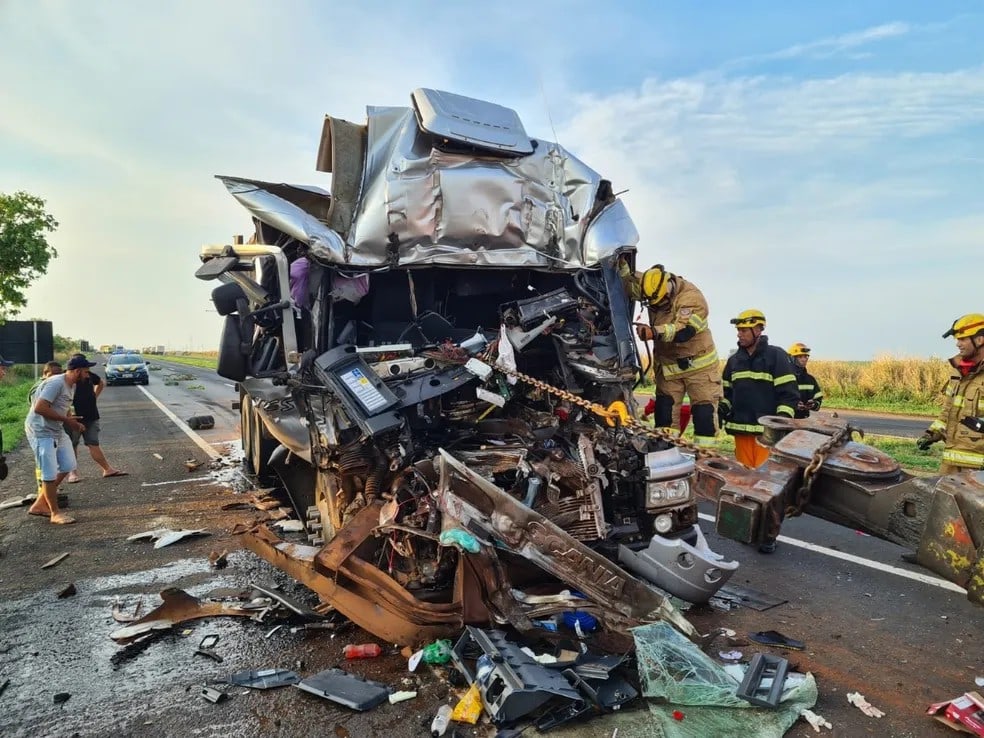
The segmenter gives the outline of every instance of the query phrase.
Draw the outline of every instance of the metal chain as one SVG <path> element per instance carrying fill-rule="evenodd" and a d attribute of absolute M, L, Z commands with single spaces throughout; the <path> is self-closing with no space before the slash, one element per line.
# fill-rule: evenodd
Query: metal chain
<path fill-rule="evenodd" d="M 561 398 L 575 405 L 607 419 L 612 417 L 613 413 L 603 406 L 584 399 L 566 390 L 556 387 L 536 378 L 505 366 L 500 363 L 494 363 L 494 369 L 545 392 Z M 687 441 L 683 438 L 655 428 L 649 428 L 636 418 L 632 417 L 624 417 L 622 424 L 623 429 L 630 433 L 664 441 L 673 445 L 693 452 L 705 458 L 727 458 L 715 451 Z"/>
<path fill-rule="evenodd" d="M 796 494 L 794 505 L 790 505 L 786 510 L 786 516 L 793 517 L 801 515 L 810 500 L 812 486 L 818 471 L 826 460 L 831 451 L 836 447 L 850 440 L 853 432 L 857 431 L 863 435 L 863 431 L 848 425 L 832 436 L 815 451 L 810 462 L 805 469 L 801 485 Z"/>

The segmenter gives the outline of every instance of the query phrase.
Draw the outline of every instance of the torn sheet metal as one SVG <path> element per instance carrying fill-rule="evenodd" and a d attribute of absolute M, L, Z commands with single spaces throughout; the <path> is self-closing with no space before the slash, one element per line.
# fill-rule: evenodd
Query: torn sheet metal
<path fill-rule="evenodd" d="M 381 504 L 366 507 L 345 526 L 323 549 L 283 541 L 265 526 L 258 526 L 243 537 L 244 545 L 312 590 L 346 617 L 383 640 L 400 643 L 416 643 L 429 642 L 455 634 L 462 627 L 462 607 L 460 602 L 444 603 L 431 603 L 420 601 L 375 566 L 359 558 L 355 552 L 372 535 L 378 521 Z"/>
<path fill-rule="evenodd" d="M 438 492 L 438 504 L 441 511 L 464 524 L 470 530 L 483 532 L 495 542 L 538 566 L 584 594 L 587 598 L 603 605 L 611 613 L 603 615 L 605 619 L 617 621 L 621 618 L 641 622 L 665 620 L 688 636 L 696 637 L 696 630 L 673 606 L 669 600 L 636 579 L 615 564 L 571 537 L 549 520 L 507 495 L 501 490 L 466 467 L 442 449 L 440 453 L 440 484 Z"/>
<path fill-rule="evenodd" d="M 208 617 L 225 616 L 253 617 L 256 610 L 230 606 L 216 601 L 204 603 L 182 590 L 175 588 L 167 588 L 160 593 L 162 604 L 143 617 L 111 633 L 110 638 L 121 644 L 130 643 L 154 631 L 167 630 L 179 623 Z"/>
<path fill-rule="evenodd" d="M 162 548 L 189 537 L 212 535 L 206 529 L 193 529 L 175 530 L 164 528 L 160 528 L 132 535 L 127 537 L 126 541 L 150 540 L 154 541 L 154 549 Z"/>
<path fill-rule="evenodd" d="M 325 164 L 333 171 L 332 200 L 297 196 L 300 188 L 231 177 L 219 177 L 232 195 L 259 220 L 308 245 L 312 256 L 321 263 L 372 267 L 392 264 L 395 242 L 400 266 L 431 265 L 576 269 L 591 265 L 616 248 L 636 245 L 638 233 L 624 210 L 605 220 L 589 242 L 591 262 L 587 262 L 581 245 L 591 227 L 594 203 L 603 178 L 557 144 L 541 140 L 531 141 L 533 152 L 523 156 L 490 156 L 488 151 L 469 151 L 460 145 L 455 152 L 437 150 L 434 137 L 419 127 L 413 109 L 369 107 L 365 128 L 330 119 L 322 149 L 334 147 L 333 159 Z M 502 107 L 454 95 L 468 104 L 473 120 L 480 121 Z M 361 129 L 364 143 L 346 147 L 337 145 L 342 126 Z M 427 100 L 447 93 L 417 89 L 414 99 Z M 344 206 L 355 211 L 343 219 L 335 218 L 327 210 Z M 346 180 L 362 181 L 352 194 L 343 191 Z"/>

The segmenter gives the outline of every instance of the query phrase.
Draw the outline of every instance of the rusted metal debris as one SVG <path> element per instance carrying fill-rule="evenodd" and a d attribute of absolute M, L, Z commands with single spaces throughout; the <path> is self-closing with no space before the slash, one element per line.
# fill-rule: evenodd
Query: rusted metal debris
<path fill-rule="evenodd" d="M 232 606 L 217 602 L 202 602 L 184 591 L 176 588 L 169 588 L 161 591 L 162 604 L 144 616 L 111 633 L 110 638 L 121 644 L 131 643 L 156 631 L 167 630 L 180 623 L 208 617 L 221 616 L 252 617 L 256 615 L 256 610 Z"/>
<path fill-rule="evenodd" d="M 211 567 L 217 569 L 225 568 L 228 564 L 228 551 L 224 549 L 220 552 L 213 550 L 209 555 L 209 562 Z"/>

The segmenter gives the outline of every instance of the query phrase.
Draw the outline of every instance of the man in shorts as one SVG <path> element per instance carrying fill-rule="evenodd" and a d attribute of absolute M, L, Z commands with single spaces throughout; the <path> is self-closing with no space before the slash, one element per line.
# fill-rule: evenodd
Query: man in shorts
<path fill-rule="evenodd" d="M 100 427 L 97 400 L 105 385 L 100 377 L 86 369 L 83 377 L 76 383 L 73 404 L 75 414 L 79 416 L 86 430 L 77 433 L 66 427 L 65 429 L 71 440 L 75 456 L 77 461 L 79 442 L 83 440 L 92 458 L 101 468 L 103 477 L 127 476 L 127 473 L 113 467 L 107 460 L 101 448 L 99 438 Z M 66 477 L 66 483 L 75 483 L 80 481 L 77 468 Z M 84 354 L 75 354 L 72 358 L 87 360 Z"/>
<path fill-rule="evenodd" d="M 54 524 L 75 524 L 75 519 L 59 511 L 57 494 L 58 486 L 77 465 L 69 439 L 62 424 L 79 433 L 86 429 L 77 416 L 67 414 L 73 399 L 76 384 L 94 364 L 82 358 L 75 357 L 70 360 L 64 373 L 50 377 L 38 390 L 35 401 L 25 420 L 25 431 L 34 454 L 37 468 L 41 470 L 41 490 L 37 500 L 28 510 L 29 514 L 46 517 Z"/>

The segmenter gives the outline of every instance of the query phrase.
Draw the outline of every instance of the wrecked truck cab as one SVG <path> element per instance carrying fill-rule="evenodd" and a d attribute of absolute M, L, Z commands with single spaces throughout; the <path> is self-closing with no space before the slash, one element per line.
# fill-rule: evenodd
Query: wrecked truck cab
<path fill-rule="evenodd" d="M 254 472 L 276 471 L 309 533 L 310 547 L 286 543 L 263 528 L 246 537 L 248 546 L 301 580 L 361 626 L 389 640 L 413 642 L 491 620 L 523 624 L 551 614 L 550 608 L 531 608 L 508 594 L 515 587 L 542 585 L 530 562 L 589 599 L 603 623 L 618 630 L 647 620 L 666 619 L 688 634 L 693 630 L 652 584 L 703 601 L 721 586 L 737 564 L 723 565 L 699 536 L 692 457 L 680 454 L 664 436 L 636 421 L 633 391 L 641 371 L 631 326 L 632 310 L 618 267 L 634 268 L 637 231 L 610 184 L 557 144 L 529 138 L 513 110 L 433 90 L 415 90 L 411 108 L 369 108 L 366 125 L 326 118 L 317 167 L 332 174 L 331 191 L 228 177 L 220 179 L 254 217 L 252 242 L 203 247 L 198 278 L 219 280 L 212 299 L 224 320 L 218 372 L 240 384 L 244 452 Z M 668 551 L 637 571 L 650 582 L 640 581 L 616 563 L 623 551 L 661 551 Z"/>

